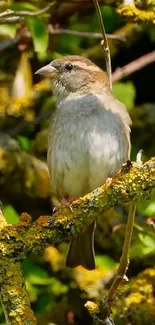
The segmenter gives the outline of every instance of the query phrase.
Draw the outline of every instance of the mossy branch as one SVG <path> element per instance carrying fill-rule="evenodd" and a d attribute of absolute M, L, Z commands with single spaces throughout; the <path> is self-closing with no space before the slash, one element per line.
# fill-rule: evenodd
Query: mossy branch
<path fill-rule="evenodd" d="M 29 154 L 25 152 L 20 150 L 18 142 L 5 134 L 0 132 L 0 176 L 1 174 L 0 183 L 0 187 L 1 197 L 3 196 L 3 192 L 9 196 L 15 195 L 19 197 L 26 196 L 32 198 L 47 198 L 50 194 L 50 183 L 48 169 L 46 163 Z M 10 184 L 16 184 L 16 186 L 10 186 Z M 17 183 L 17 178 L 18 180 L 18 186 Z"/>
<path fill-rule="evenodd" d="M 52 216 L 42 216 L 34 222 L 32 223 L 30 218 L 24 215 L 22 215 L 21 221 L 16 225 L 8 225 L 1 230 L 0 241 L 0 250 L 2 256 L 14 257 L 17 261 L 24 259 L 30 254 L 40 254 L 45 247 L 49 245 L 54 245 L 71 238 L 70 237 L 74 234 L 81 231 L 83 227 L 90 224 L 102 213 L 108 210 L 112 207 L 133 201 L 138 201 L 141 199 L 147 199 L 150 197 L 152 189 L 155 188 L 155 157 L 140 167 L 137 163 L 129 164 L 125 164 L 119 172 L 111 180 L 101 187 L 98 188 L 92 192 L 72 203 L 73 213 L 67 207 L 63 207 Z M 8 241 L 8 236 L 12 239 Z"/>
<path fill-rule="evenodd" d="M 36 325 L 36 321 L 33 313 L 31 309 L 28 295 L 25 286 L 23 273 L 21 263 L 13 259 L 15 258 L 8 258 L 7 253 L 3 255 L 1 250 L 0 263 L 0 296 L 1 302 L 4 312 L 6 323 L 8 325 Z M 7 223 L 3 215 L 1 204 L 0 207 L 0 231 L 4 230 L 7 225 Z M 8 236 L 8 241 L 10 238 Z"/>
<path fill-rule="evenodd" d="M 150 197 L 152 189 L 155 188 L 155 157 L 141 166 L 136 163 L 126 163 L 113 179 L 106 183 L 106 184 L 72 203 L 73 213 L 67 207 L 63 207 L 52 216 L 42 216 L 33 223 L 31 217 L 26 214 L 22 214 L 19 224 L 15 225 L 8 225 L 3 221 L 0 233 L 0 252 L 1 256 L 0 263 L 0 270 L 1 294 L 2 302 L 6 304 L 7 315 L 13 315 L 14 318 L 10 324 L 35 324 L 34 318 L 29 306 L 26 290 L 23 286 L 23 277 L 21 269 L 20 262 L 30 255 L 37 255 L 41 254 L 43 249 L 49 245 L 54 245 L 70 238 L 74 234 L 81 231 L 84 225 L 88 225 L 102 213 L 112 207 L 133 201 L 137 201 L 143 198 L 147 199 Z M 24 315 L 28 315 L 26 319 L 30 321 L 21 320 Z M 7 300 L 3 299 L 3 293 Z"/>
<path fill-rule="evenodd" d="M 102 213 L 117 204 L 122 204 L 133 201 L 137 201 L 143 198 L 149 198 L 152 190 L 155 186 L 155 157 L 141 166 L 135 163 L 126 163 L 113 179 L 106 183 L 106 184 L 72 203 L 73 213 L 67 207 L 63 207 L 51 217 L 43 216 L 34 222 L 31 221 L 31 217 L 26 214 L 22 214 L 19 224 L 15 225 L 7 225 L 3 219 L 2 226 L 0 232 L 0 251 L 1 257 L 0 261 L 1 265 L 0 269 L 1 297 L 3 304 L 5 303 L 5 309 L 8 314 L 13 316 L 11 324 L 36 324 L 29 305 L 26 291 L 23 285 L 23 277 L 20 264 L 20 261 L 24 259 L 31 254 L 36 255 L 41 254 L 43 249 L 49 245 L 54 245 L 70 238 L 74 234 L 81 231 L 84 225 L 88 225 Z M 21 317 L 27 317 L 28 323 Z M 3 295 L 8 298 L 3 300 Z"/>

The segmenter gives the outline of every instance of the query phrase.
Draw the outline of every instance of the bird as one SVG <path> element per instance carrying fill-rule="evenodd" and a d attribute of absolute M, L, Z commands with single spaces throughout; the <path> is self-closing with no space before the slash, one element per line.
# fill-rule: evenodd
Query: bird
<path fill-rule="evenodd" d="M 85 57 L 74 55 L 66 55 L 53 61 L 39 69 L 36 73 L 46 77 L 50 78 L 53 93 L 56 97 L 56 108 L 52 114 L 48 134 L 48 146 L 47 161 L 51 183 L 51 192 L 54 204 L 57 208 L 64 204 L 70 206 L 71 202 L 101 186 L 121 168 L 122 164 L 129 160 L 131 147 L 130 138 L 131 119 L 124 104 L 114 97 L 111 91 L 107 74 L 103 70 L 90 60 Z M 66 266 L 73 268 L 80 265 L 89 270 L 95 269 L 94 238 L 94 233 L 96 220 L 90 226 L 83 227 L 82 232 L 72 237 L 66 260 Z"/>

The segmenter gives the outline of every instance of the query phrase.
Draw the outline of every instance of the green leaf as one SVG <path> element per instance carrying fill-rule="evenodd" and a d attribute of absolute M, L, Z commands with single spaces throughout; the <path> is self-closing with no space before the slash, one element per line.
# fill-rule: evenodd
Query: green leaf
<path fill-rule="evenodd" d="M 155 201 L 151 202 L 150 201 L 150 205 L 149 203 L 145 210 L 145 214 L 149 216 L 154 216 L 155 214 Z"/>
<path fill-rule="evenodd" d="M 97 255 L 96 257 L 96 261 L 97 267 L 102 268 L 102 267 L 106 269 L 113 269 L 116 265 L 115 261 L 110 257 L 106 255 Z"/>
<path fill-rule="evenodd" d="M 68 289 L 67 285 L 63 284 L 62 282 L 55 278 L 52 278 L 51 280 L 51 284 L 49 288 L 49 291 L 51 291 L 52 295 L 57 296 L 59 296 L 66 293 L 68 290 Z"/>
<path fill-rule="evenodd" d="M 117 99 L 124 103 L 129 110 L 134 106 L 135 97 L 136 95 L 136 91 L 134 86 L 132 82 L 130 81 L 129 81 L 125 83 L 118 82 L 113 85 L 113 93 Z"/>
<path fill-rule="evenodd" d="M 8 223 L 15 224 L 17 224 L 19 220 L 19 216 L 15 209 L 11 206 L 13 205 L 5 205 L 3 209 L 4 215 Z"/>
<path fill-rule="evenodd" d="M 31 145 L 31 143 L 29 139 L 23 136 L 19 136 L 21 135 L 17 136 L 17 139 L 20 146 L 22 150 L 28 151 L 30 149 Z"/>
<path fill-rule="evenodd" d="M 151 199 L 149 201 L 143 200 L 141 202 L 137 203 L 137 207 L 138 213 L 139 213 L 145 216 L 149 217 L 153 217 L 155 214 L 155 190 L 153 190 L 151 197 Z"/>
<path fill-rule="evenodd" d="M 24 270 L 24 274 L 27 280 L 32 283 L 34 284 L 45 285 L 49 283 L 50 283 L 50 278 L 49 280 L 47 271 L 42 268 L 38 265 L 34 263 L 34 262 L 30 260 L 25 260 L 23 264 Z"/>
<path fill-rule="evenodd" d="M 47 27 L 42 20 L 38 17 L 27 17 L 26 20 L 27 25 L 31 33 L 33 41 L 35 51 L 38 52 L 42 52 L 46 51 L 48 44 L 48 38 L 49 40 L 48 33 L 48 29 Z"/>
<path fill-rule="evenodd" d="M 145 234 L 140 233 L 139 236 L 140 239 L 143 244 L 144 245 L 146 245 L 144 246 L 152 251 L 154 251 L 155 249 L 155 238 L 153 236 Z"/>
<path fill-rule="evenodd" d="M 20 3 L 15 3 L 9 6 L 8 8 L 12 10 L 20 10 L 18 11 L 24 10 L 33 11 L 37 11 L 38 9 L 38 8 L 30 3 L 24 2 L 18 2 Z"/>
<path fill-rule="evenodd" d="M 132 245 L 130 249 L 130 255 L 132 258 L 141 257 L 146 255 L 151 254 L 155 251 L 155 243 L 154 232 L 153 234 L 150 232 L 140 232 L 138 235 L 136 240 Z"/>

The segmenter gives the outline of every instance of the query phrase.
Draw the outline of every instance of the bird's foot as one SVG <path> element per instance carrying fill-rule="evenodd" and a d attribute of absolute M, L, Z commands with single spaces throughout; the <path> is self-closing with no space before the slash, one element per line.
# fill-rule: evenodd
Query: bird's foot
<path fill-rule="evenodd" d="M 110 177 L 108 177 L 105 182 L 105 186 L 106 185 L 113 179 Z"/>
<path fill-rule="evenodd" d="M 68 197 L 66 197 L 62 199 L 60 203 L 59 201 L 59 205 L 57 201 L 56 204 L 53 209 L 53 213 L 57 212 L 62 206 L 66 206 L 72 213 L 73 211 L 73 209 L 71 205 L 74 200 L 75 199 Z"/>
<path fill-rule="evenodd" d="M 67 207 L 67 209 L 68 207 L 70 211 L 73 212 L 73 209 L 71 205 L 74 200 L 73 198 L 69 198 L 67 197 L 62 199 L 61 204 Z"/>

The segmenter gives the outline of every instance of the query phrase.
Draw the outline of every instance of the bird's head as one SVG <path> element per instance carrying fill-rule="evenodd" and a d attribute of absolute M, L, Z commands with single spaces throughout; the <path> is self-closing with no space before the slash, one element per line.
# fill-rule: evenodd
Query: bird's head
<path fill-rule="evenodd" d="M 62 99 L 66 97 L 71 93 L 79 92 L 84 94 L 96 89 L 100 91 L 104 89 L 105 87 L 108 88 L 108 79 L 106 73 L 93 63 L 93 62 L 86 58 L 79 56 L 64 56 L 64 57 L 54 60 L 47 65 L 36 71 L 36 73 L 48 78 L 52 79 L 52 85 L 54 94 L 59 98 Z"/>

